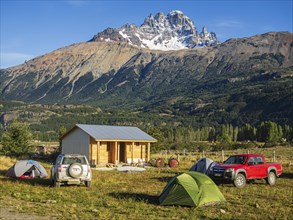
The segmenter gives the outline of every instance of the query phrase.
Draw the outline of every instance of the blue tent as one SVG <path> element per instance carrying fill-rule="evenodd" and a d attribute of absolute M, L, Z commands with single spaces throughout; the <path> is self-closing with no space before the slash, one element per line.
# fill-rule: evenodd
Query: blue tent
<path fill-rule="evenodd" d="M 206 158 L 201 158 L 200 160 L 191 167 L 189 171 L 195 171 L 203 173 L 207 175 L 210 175 L 211 172 L 213 167 L 216 165 L 220 164 L 216 162 L 215 163 L 212 159 Z"/>
<path fill-rule="evenodd" d="M 13 165 L 13 166 L 9 168 L 6 174 L 6 175 L 11 177 L 26 178 L 42 178 L 48 176 L 47 172 L 46 171 L 42 165 L 37 162 L 33 160 L 21 160 L 17 162 Z"/>

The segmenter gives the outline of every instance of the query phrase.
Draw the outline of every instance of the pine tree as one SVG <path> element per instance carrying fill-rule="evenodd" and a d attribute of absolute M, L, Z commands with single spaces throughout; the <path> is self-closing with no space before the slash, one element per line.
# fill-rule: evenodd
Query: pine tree
<path fill-rule="evenodd" d="M 209 142 L 214 142 L 216 139 L 216 131 L 214 127 L 212 127 L 209 132 L 208 139 Z"/>
<path fill-rule="evenodd" d="M 233 133 L 233 141 L 236 142 L 237 142 L 238 138 L 238 135 L 239 131 L 238 127 L 235 127 Z"/>
<path fill-rule="evenodd" d="M 3 144 L 2 150 L 5 155 L 20 155 L 35 151 L 35 148 L 32 143 L 32 133 L 30 132 L 28 124 L 14 121 L 13 123 L 8 126 L 7 130 L 3 133 L 2 138 L 2 146 Z"/>

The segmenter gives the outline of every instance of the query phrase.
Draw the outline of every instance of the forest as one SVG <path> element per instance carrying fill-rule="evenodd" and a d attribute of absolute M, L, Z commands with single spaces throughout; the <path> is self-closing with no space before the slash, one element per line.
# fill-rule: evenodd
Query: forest
<path fill-rule="evenodd" d="M 32 134 L 32 139 L 38 141 L 51 141 L 58 142 L 61 135 L 71 128 L 76 124 L 95 124 L 106 125 L 135 126 L 140 128 L 148 133 L 159 141 L 152 147 L 153 152 L 164 149 L 181 150 L 210 150 L 229 149 L 251 147 L 266 147 L 278 145 L 285 145 L 293 142 L 293 135 L 292 126 L 272 121 L 263 121 L 240 124 L 224 123 L 210 120 L 203 123 L 194 116 L 186 114 L 173 114 L 135 111 L 117 110 L 103 110 L 99 107 L 86 105 L 61 105 L 57 104 L 53 105 L 28 104 L 22 102 L 8 101 L 2 100 L 0 104 L 2 114 L 0 118 L 1 127 L 0 132 L 0 137 L 13 121 L 17 121 L 22 123 L 26 123 Z"/>

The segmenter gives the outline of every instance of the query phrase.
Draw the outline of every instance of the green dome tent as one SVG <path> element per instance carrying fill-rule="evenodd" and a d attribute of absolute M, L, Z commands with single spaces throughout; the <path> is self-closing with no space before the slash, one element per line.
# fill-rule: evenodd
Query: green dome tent
<path fill-rule="evenodd" d="M 224 197 L 220 191 L 217 186 L 209 177 L 204 174 L 197 172 L 189 172 L 185 173 L 182 173 L 175 176 L 168 182 L 161 194 L 159 198 L 160 205 L 172 205 L 193 206 L 197 206 L 206 205 L 226 201 Z"/>

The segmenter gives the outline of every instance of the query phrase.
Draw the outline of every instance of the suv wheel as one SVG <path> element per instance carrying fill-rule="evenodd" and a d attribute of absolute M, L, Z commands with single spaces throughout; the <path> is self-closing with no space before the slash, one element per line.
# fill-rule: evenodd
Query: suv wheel
<path fill-rule="evenodd" d="M 233 183 L 235 187 L 236 186 L 238 188 L 243 188 L 246 184 L 246 179 L 244 175 L 242 174 L 237 174 L 236 178 L 235 178 Z"/>
<path fill-rule="evenodd" d="M 83 172 L 83 168 L 81 164 L 77 163 L 74 163 L 69 166 L 69 170 L 68 171 L 70 176 L 74 178 L 77 178 L 81 176 Z"/>
<path fill-rule="evenodd" d="M 91 187 L 91 181 L 85 181 L 86 188 L 87 187 Z"/>
<path fill-rule="evenodd" d="M 59 188 L 61 185 L 61 183 L 56 181 L 55 177 L 53 180 L 53 186 Z"/>

